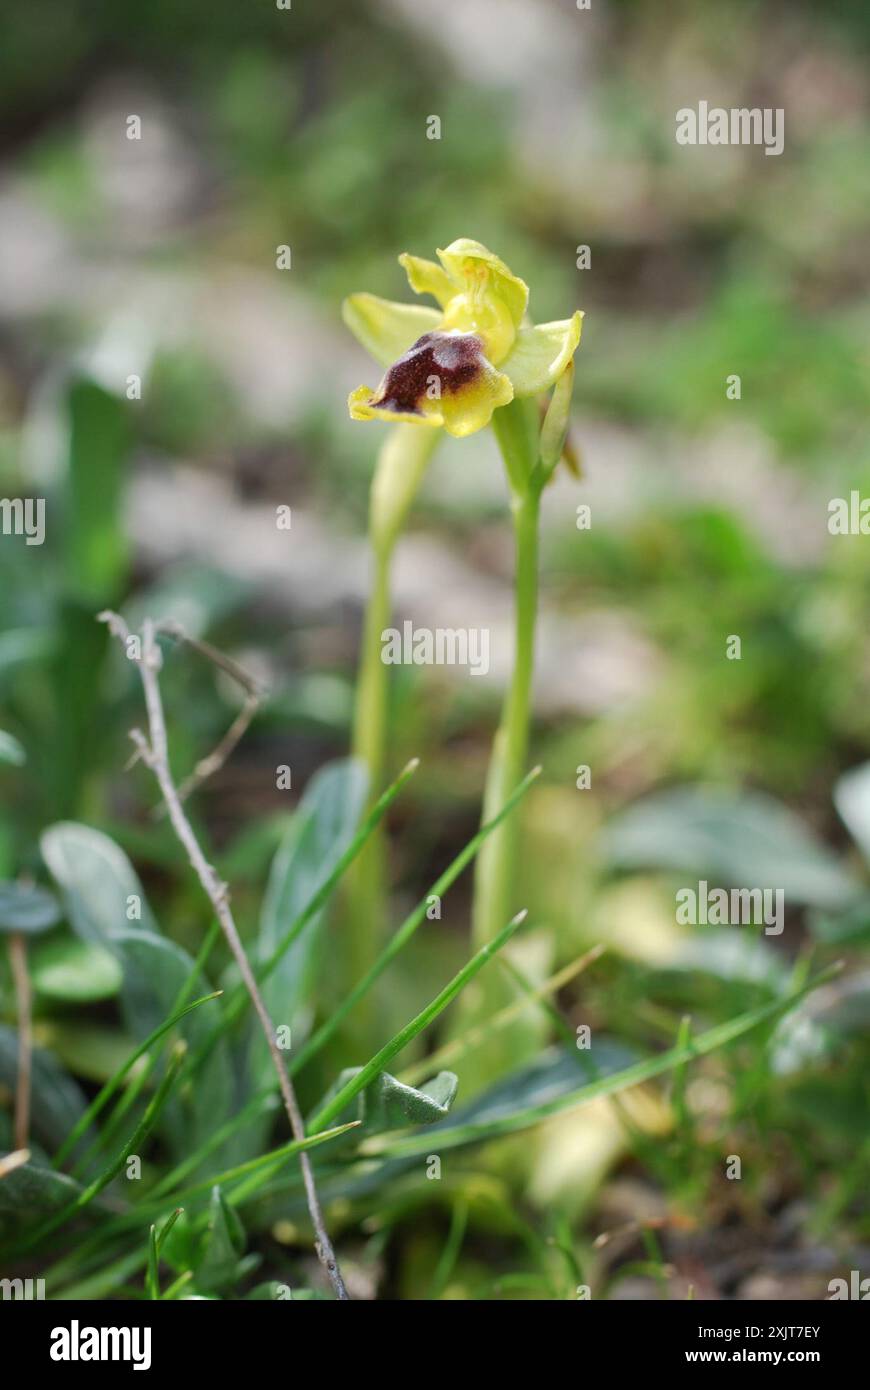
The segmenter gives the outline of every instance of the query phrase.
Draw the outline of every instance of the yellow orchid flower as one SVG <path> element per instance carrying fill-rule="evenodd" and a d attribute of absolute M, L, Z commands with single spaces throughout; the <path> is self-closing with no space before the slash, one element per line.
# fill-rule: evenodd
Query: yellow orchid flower
<path fill-rule="evenodd" d="M 440 309 L 388 301 L 365 292 L 350 296 L 343 304 L 343 319 L 361 343 L 386 371 L 376 390 L 361 386 L 348 397 L 351 417 L 357 420 L 381 419 L 440 427 L 460 438 L 487 426 L 495 410 L 516 398 L 541 395 L 558 381 L 575 354 L 581 335 L 582 313 L 578 310 L 571 318 L 535 326 L 526 321 L 529 288 L 495 255 L 478 242 L 463 237 L 437 253 L 440 264 L 404 253 L 399 258 L 414 293 L 433 295 Z"/>

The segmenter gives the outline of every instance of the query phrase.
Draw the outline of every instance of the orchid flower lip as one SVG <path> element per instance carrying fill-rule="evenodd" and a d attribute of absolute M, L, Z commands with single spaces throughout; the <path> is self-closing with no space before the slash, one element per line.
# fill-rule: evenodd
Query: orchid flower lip
<path fill-rule="evenodd" d="M 419 403 L 437 382 L 438 397 L 445 392 L 454 392 L 470 382 L 481 372 L 479 362 L 483 348 L 481 340 L 473 334 L 449 333 L 426 333 L 389 369 L 375 401 L 381 408 L 394 410 L 400 413 L 423 413 Z"/>
<path fill-rule="evenodd" d="M 375 393 L 363 387 L 352 393 L 349 402 L 351 417 L 355 419 L 379 418 L 408 421 L 443 427 L 450 433 L 460 437 L 476 431 L 488 423 L 494 410 L 513 399 L 513 389 L 508 378 L 494 368 L 487 358 L 480 336 L 456 331 L 433 331 L 422 335 L 388 370 Z"/>
<path fill-rule="evenodd" d="M 346 324 L 387 372 L 376 391 L 360 386 L 348 399 L 352 419 L 393 419 L 443 427 L 459 437 L 476 431 L 490 422 L 493 412 L 517 396 L 542 395 L 554 386 L 575 354 L 580 338 L 583 313 L 577 311 L 568 319 L 533 326 L 527 321 L 528 287 L 508 266 L 479 242 L 462 237 L 438 252 L 439 263 L 404 253 L 399 258 L 414 293 L 433 297 L 440 308 L 390 302 L 369 294 L 351 295 L 343 309 Z"/>

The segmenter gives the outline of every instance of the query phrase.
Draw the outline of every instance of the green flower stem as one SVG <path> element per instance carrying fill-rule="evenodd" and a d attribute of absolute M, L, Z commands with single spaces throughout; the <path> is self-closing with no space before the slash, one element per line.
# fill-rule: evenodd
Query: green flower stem
<path fill-rule="evenodd" d="M 387 712 L 389 692 L 387 667 L 381 660 L 381 632 L 391 624 L 391 565 L 393 548 L 391 544 L 374 551 L 374 574 L 364 621 L 361 658 L 353 729 L 352 752 L 368 768 L 370 792 L 375 795 L 383 782 L 386 759 Z M 348 984 L 358 980 L 367 970 L 376 954 L 379 932 L 384 923 L 386 891 L 386 848 L 383 833 L 375 832 L 361 852 L 347 879 L 353 928 L 346 942 Z"/>
<path fill-rule="evenodd" d="M 488 822 L 497 814 L 525 774 L 529 739 L 538 587 L 538 531 L 540 489 L 530 483 L 523 495 L 514 492 L 511 502 L 516 556 L 514 629 L 515 637 L 514 665 L 491 758 L 484 795 L 483 820 Z M 492 939 L 509 913 L 518 840 L 518 826 L 516 816 L 505 821 L 482 849 L 477 859 L 473 921 L 473 942 L 479 946 Z"/>
<path fill-rule="evenodd" d="M 371 487 L 369 531 L 375 569 L 365 617 L 351 752 L 365 763 L 369 773 L 371 798 L 376 798 L 382 789 L 387 759 L 388 671 L 382 660 L 382 632 L 390 626 L 392 561 L 396 544 L 441 432 L 436 428 L 405 424 L 392 428 L 380 452 Z M 377 833 L 371 837 L 348 878 L 352 928 L 346 941 L 350 982 L 360 979 L 374 962 L 386 922 L 385 851 L 383 836 Z"/>
<path fill-rule="evenodd" d="M 514 608 L 514 662 L 487 773 L 482 814 L 484 822 L 496 816 L 526 772 L 531 714 L 538 590 L 538 530 L 541 492 L 548 475 L 542 465 L 540 427 L 537 409 L 532 401 L 516 401 L 495 413 L 492 424 L 503 457 L 510 491 L 515 553 Z M 491 941 L 513 909 L 516 865 L 521 847 L 518 819 L 513 815 L 503 822 L 482 848 L 476 863 L 472 917 L 472 942 L 477 949 Z M 519 1061 L 528 1045 L 527 1023 L 519 1021 L 496 1037 L 491 1034 L 465 1058 L 464 1083 L 471 1094 Z M 505 1009 L 513 999 L 513 989 L 503 977 L 489 976 L 467 995 L 459 1031 L 478 1025 Z"/>
<path fill-rule="evenodd" d="M 374 573 L 365 616 L 357 698 L 354 716 L 352 747 L 353 754 L 365 763 L 369 771 L 372 793 L 376 794 L 383 779 L 385 762 L 388 684 L 387 666 L 381 660 L 381 633 L 390 625 L 391 609 L 391 574 L 393 546 L 391 542 L 374 550 Z"/>
<path fill-rule="evenodd" d="M 573 364 L 569 363 L 556 384 L 542 423 L 535 403 L 529 399 L 516 400 L 494 413 L 492 425 L 503 457 L 510 490 L 515 547 L 515 645 L 513 670 L 493 748 L 484 796 L 483 817 L 484 823 L 498 813 L 526 771 L 531 713 L 538 589 L 538 534 L 541 494 L 560 460 L 567 434 L 574 377 Z M 520 831 L 515 816 L 506 822 L 484 847 L 477 861 L 472 937 L 477 946 L 491 940 L 509 911 Z"/>

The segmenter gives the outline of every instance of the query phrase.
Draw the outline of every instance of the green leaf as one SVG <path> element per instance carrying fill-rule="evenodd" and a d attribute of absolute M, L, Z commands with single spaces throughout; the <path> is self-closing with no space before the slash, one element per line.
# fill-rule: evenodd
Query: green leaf
<path fill-rule="evenodd" d="M 571 407 L 574 379 L 574 361 L 570 361 L 556 384 L 541 428 L 540 443 L 540 457 L 541 475 L 543 482 L 547 482 L 561 459 L 570 423 Z"/>
<path fill-rule="evenodd" d="M 587 1054 L 586 1062 L 598 1073 L 593 1081 L 577 1086 L 577 1069 L 574 1073 L 575 1086 L 566 1085 L 565 1065 L 570 1054 L 575 1068 L 582 1053 L 565 1052 L 563 1065 L 549 1076 L 546 1071 L 547 1062 L 559 1063 L 558 1055 L 550 1054 L 519 1074 L 496 1086 L 470 1105 L 421 1136 L 412 1136 L 386 1145 L 383 1151 L 388 1157 L 407 1157 L 438 1146 L 438 1150 L 487 1140 L 527 1128 L 561 1112 L 648 1081 L 694 1059 L 722 1048 L 762 1024 L 786 1014 L 830 977 L 823 973 L 794 994 L 745 1012 L 652 1057 L 645 1058 L 627 1066 L 611 1069 L 604 1054 Z"/>
<path fill-rule="evenodd" d="M 160 1252 L 161 1259 L 179 1274 L 191 1270 L 199 1257 L 201 1245 L 201 1234 L 187 1209 L 181 1209 L 181 1214 L 172 1224 L 161 1243 Z"/>
<path fill-rule="evenodd" d="M 453 1072 L 443 1071 L 418 1089 L 403 1083 L 387 1072 L 382 1072 L 346 1106 L 337 1118 L 339 1123 L 354 1120 L 360 1121 L 360 1128 L 355 1137 L 413 1125 L 430 1124 L 446 1118 L 457 1091 L 458 1079 Z M 363 1069 L 347 1068 L 342 1071 L 318 1108 L 323 1108 Z"/>
<path fill-rule="evenodd" d="M 0 1234 L 6 1239 L 14 1235 L 38 1218 L 45 1218 L 67 1207 L 81 1192 L 80 1186 L 68 1176 L 29 1162 L 13 1170 L 0 1181 Z"/>
<path fill-rule="evenodd" d="M 194 969 L 194 961 L 180 946 L 159 936 L 137 931 L 115 932 L 110 944 L 118 956 L 123 972 L 121 1004 L 125 1024 L 135 1039 L 142 1040 L 157 1030 L 174 1011 Z M 237 1101 L 234 1071 L 226 1040 L 219 1039 L 199 1069 L 195 1086 L 187 1088 L 167 1106 L 165 1121 L 176 1154 L 181 1157 L 199 1144 L 232 1113 Z M 178 1030 L 192 1051 L 204 1045 L 213 1034 L 215 1012 L 196 1009 L 188 1012 L 179 1020 Z M 200 994 L 208 990 L 207 982 L 197 973 L 193 983 L 193 993 Z"/>
<path fill-rule="evenodd" d="M 115 956 L 104 947 L 93 942 L 71 937 L 61 937 L 39 943 L 31 953 L 30 972 L 35 991 L 45 997 L 73 1003 L 92 1002 L 112 997 L 118 993 L 122 982 L 122 971 Z"/>
<path fill-rule="evenodd" d="M 129 1036 L 117 1028 L 98 1023 L 90 1024 L 78 1018 L 72 1026 L 65 1013 L 56 1020 L 43 1020 L 39 1028 L 45 1043 L 71 1073 L 102 1085 L 128 1061 L 133 1045 Z"/>
<path fill-rule="evenodd" d="M 821 1072 L 791 1083 L 784 1095 L 790 1112 L 795 1118 L 795 1123 L 825 1137 L 829 1143 L 833 1137 L 843 1136 L 848 1142 L 853 1162 L 866 1168 L 867 1138 L 866 1107 L 866 1084 L 864 1076 L 857 1069 L 843 1070 L 839 1083 L 832 1086 L 830 1076 Z"/>
<path fill-rule="evenodd" d="M 145 1285 L 148 1298 L 154 1300 L 160 1298 L 160 1279 L 159 1275 L 161 1258 L 164 1245 L 183 1213 L 183 1208 L 176 1208 L 158 1231 L 157 1224 L 152 1224 L 149 1233 L 147 1267 Z"/>
<path fill-rule="evenodd" d="M 179 1046 L 174 1051 L 164 1075 L 148 1103 L 140 1120 L 120 1150 L 102 1172 L 77 1194 L 69 1204 L 51 1215 L 35 1227 L 29 1227 L 20 1249 L 25 1250 L 35 1247 L 48 1235 L 84 1210 L 120 1173 L 131 1154 L 140 1154 L 161 1113 L 178 1076 L 184 1057 L 183 1049 Z"/>
<path fill-rule="evenodd" d="M 511 920 L 492 941 L 484 945 L 422 1011 L 394 1035 L 363 1067 L 354 1070 L 354 1075 L 341 1086 L 329 1101 L 319 1107 L 316 1114 L 308 1123 L 309 1132 L 317 1132 L 333 1122 L 335 1115 L 341 1113 L 347 1103 L 363 1090 L 384 1070 L 387 1063 L 432 1022 L 462 991 L 479 972 L 508 942 L 527 917 L 525 909 Z"/>
<path fill-rule="evenodd" d="M 654 868 L 707 877 L 711 883 L 784 890 L 786 903 L 833 907 L 843 906 L 859 892 L 859 884 L 849 870 L 781 803 L 761 793 L 735 793 L 723 788 L 700 786 L 665 791 L 648 797 L 628 809 L 611 824 L 604 835 L 604 853 L 614 867 L 626 869 Z"/>
<path fill-rule="evenodd" d="M 130 442 L 124 403 L 91 380 L 78 380 L 72 384 L 69 394 L 70 435 L 67 513 L 64 531 L 67 543 L 67 571 L 71 589 L 79 598 L 99 605 L 115 599 L 126 567 L 126 530 L 122 524 L 121 507 Z"/>
<path fill-rule="evenodd" d="M 370 537 L 375 550 L 382 553 L 393 545 L 405 522 L 407 515 L 424 477 L 441 432 L 437 429 L 421 429 L 415 424 L 400 424 L 386 432 L 378 454 L 370 495 Z"/>
<path fill-rule="evenodd" d="M 23 746 L 14 736 L 4 730 L 0 730 L 0 761 L 17 766 L 23 765 L 26 760 L 26 754 Z"/>
<path fill-rule="evenodd" d="M 47 628 L 28 627 L 13 628 L 0 633 L 0 685 L 5 687 L 20 668 L 49 659 L 53 654 L 57 640 L 55 632 Z"/>
<path fill-rule="evenodd" d="M 28 933 L 39 933 L 57 924 L 61 919 L 60 907 L 54 895 L 48 890 L 40 887 L 24 885 L 14 882 L 1 882 L 0 887 L 0 930 Z"/>
<path fill-rule="evenodd" d="M 123 974 L 121 1005 L 125 1024 L 137 1042 L 155 1032 L 176 1009 L 194 971 L 194 961 L 181 947 L 159 935 L 138 878 L 126 855 L 107 835 L 75 822 L 61 822 L 45 832 L 41 840 L 44 859 L 64 892 L 71 923 L 83 940 L 108 949 L 115 957 Z M 223 1122 L 236 1102 L 235 1075 L 225 1040 L 218 1040 L 198 1072 L 197 1084 L 169 1103 L 163 1121 L 178 1155 L 200 1144 L 212 1129 Z M 206 1022 L 197 1011 L 186 1015 L 178 1029 L 191 1048 L 205 1045 L 215 1026 Z M 207 992 L 207 981 L 196 978 L 190 989 L 199 994 Z M 127 919 L 131 903 L 141 912 L 141 921 Z"/>
<path fill-rule="evenodd" d="M 188 1013 L 213 1000 L 217 995 L 209 994 L 190 1002 L 167 1018 L 134 1050 L 120 1063 L 66 1137 L 54 1159 L 54 1166 L 58 1167 L 64 1162 L 67 1155 L 72 1151 L 79 1136 L 91 1121 L 96 1119 L 119 1088 L 122 1082 L 145 1052 Z"/>
<path fill-rule="evenodd" d="M 261 960 L 267 959 L 318 888 L 323 884 L 352 841 L 365 806 L 369 779 L 362 764 L 355 760 L 341 760 L 322 769 L 308 785 L 283 842 L 273 861 L 261 914 L 258 953 Z M 324 919 L 322 911 L 312 918 L 272 971 L 263 988 L 265 1002 L 276 1023 L 298 1026 L 298 1014 L 313 984 L 317 938 Z M 260 1050 L 263 1076 L 256 1081 L 257 1088 L 267 1077 L 268 1058 L 265 1047 Z"/>
<path fill-rule="evenodd" d="M 223 1187 L 242 1179 L 239 1186 L 230 1192 L 227 1201 L 233 1206 L 246 1200 L 283 1168 L 287 1167 L 290 1159 L 299 1153 L 327 1144 L 333 1144 L 351 1129 L 353 1125 L 343 1125 L 297 1140 L 292 1140 L 276 1149 L 248 1160 L 222 1172 L 156 1199 L 146 1198 L 139 1204 L 134 1212 L 118 1219 L 115 1226 L 127 1225 L 138 1222 L 144 1217 L 158 1216 L 166 1212 L 170 1206 L 185 1203 L 216 1185 Z"/>
<path fill-rule="evenodd" d="M 46 1149 L 53 1152 L 62 1142 L 85 1112 L 86 1100 L 81 1090 L 57 1063 L 53 1056 L 37 1047 L 32 1057 L 31 1100 L 31 1124 L 33 1134 Z M 0 1025 L 0 1085 L 13 1094 L 17 1083 L 18 1057 L 18 1039 L 16 1030 Z"/>
<path fill-rule="evenodd" d="M 733 929 L 703 928 L 703 935 L 689 936 L 677 943 L 673 953 L 661 967 L 664 971 L 682 971 L 701 972 L 722 979 L 762 986 L 773 992 L 782 992 L 787 988 L 791 973 L 780 956 L 765 940 Z"/>
<path fill-rule="evenodd" d="M 203 1292 L 214 1292 L 227 1289 L 234 1283 L 239 1262 L 245 1248 L 245 1237 L 243 1228 L 238 1216 L 225 1200 L 220 1187 L 216 1185 L 212 1190 L 208 1213 L 208 1223 L 200 1258 L 195 1270 L 197 1289 Z"/>
<path fill-rule="evenodd" d="M 842 775 L 835 785 L 833 797 L 837 811 L 859 847 L 865 859 L 870 863 L 870 760 Z"/>
<path fill-rule="evenodd" d="M 535 400 L 528 398 L 516 398 L 507 405 L 496 410 L 493 415 L 492 425 L 506 469 L 511 490 L 516 497 L 525 495 L 532 472 L 538 459 L 540 424 Z"/>
<path fill-rule="evenodd" d="M 94 621 L 97 602 L 63 595 L 54 616 L 57 635 L 47 676 L 52 696 L 52 712 L 43 737 L 31 747 L 31 762 L 47 806 L 61 819 L 76 816 L 85 795 L 86 786 L 102 760 L 105 732 L 105 713 L 102 705 L 103 671 L 110 640 L 107 629 Z"/>
<path fill-rule="evenodd" d="M 836 946 L 845 943 L 855 943 L 870 939 L 870 895 L 865 895 L 841 911 L 836 913 L 816 912 L 810 914 L 808 924 L 812 935 L 819 941 L 827 945 Z"/>
<path fill-rule="evenodd" d="M 426 919 L 433 896 L 441 898 L 475 856 L 486 839 L 511 812 L 541 771 L 539 767 L 532 770 L 513 791 L 497 814 L 484 824 L 447 867 L 392 936 L 369 969 L 344 996 L 302 1048 L 295 1052 L 290 1067 L 290 1074 L 294 1074 L 323 1047 L 345 1018 L 368 992 L 377 979 L 409 941 Z M 413 764 L 409 764 L 404 777 Z"/>
<path fill-rule="evenodd" d="M 801 1003 L 800 1007 L 781 1020 L 772 1037 L 772 1065 L 775 1072 L 782 1075 L 797 1071 L 841 1051 L 850 1037 L 867 1038 L 870 1027 L 870 971 L 864 970 L 834 980 Z"/>
<path fill-rule="evenodd" d="M 576 1092 L 580 1082 L 592 1083 L 617 1074 L 638 1062 L 639 1056 L 637 1050 L 614 1039 L 599 1037 L 590 1051 L 553 1046 L 545 1050 L 535 1061 L 518 1069 L 474 1099 L 470 1104 L 452 1115 L 452 1122 L 463 1125 L 487 1124 L 552 1102 Z"/>
<path fill-rule="evenodd" d="M 79 823 L 67 821 L 55 824 L 43 833 L 40 843 L 44 860 L 56 881 L 63 890 L 70 921 L 74 929 L 82 938 L 111 946 L 111 938 L 118 933 L 138 930 L 142 933 L 155 933 L 157 928 L 147 904 L 141 884 L 126 855 L 107 835 Z M 141 911 L 141 919 L 128 918 L 128 911 Z"/>

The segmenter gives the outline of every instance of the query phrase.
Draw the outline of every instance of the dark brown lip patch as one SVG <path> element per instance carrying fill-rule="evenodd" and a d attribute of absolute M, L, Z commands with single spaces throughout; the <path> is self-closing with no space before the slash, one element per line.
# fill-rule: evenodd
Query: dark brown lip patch
<path fill-rule="evenodd" d="M 482 374 L 483 343 L 476 335 L 432 332 L 422 335 L 404 355 L 388 369 L 378 395 L 372 398 L 371 405 L 397 413 L 423 415 L 420 403 L 426 398 L 433 377 L 439 380 L 441 396 L 453 393 L 472 382 Z"/>

